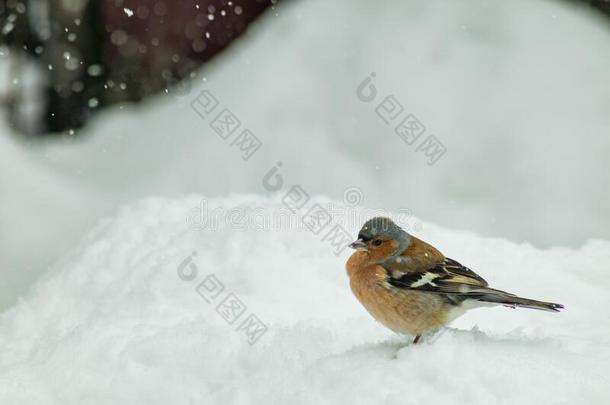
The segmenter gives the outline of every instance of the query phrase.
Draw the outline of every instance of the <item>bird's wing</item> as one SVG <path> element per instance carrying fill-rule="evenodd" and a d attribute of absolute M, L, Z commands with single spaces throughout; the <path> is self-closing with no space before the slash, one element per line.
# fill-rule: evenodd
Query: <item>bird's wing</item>
<path fill-rule="evenodd" d="M 388 276 L 387 282 L 391 285 L 398 288 L 430 292 L 444 294 L 466 294 L 488 287 L 487 282 L 473 271 L 454 260 L 447 258 L 443 258 L 443 260 L 433 265 L 426 269 L 404 272 L 394 268 L 396 266 L 393 262 L 381 265 L 386 269 Z"/>
<path fill-rule="evenodd" d="M 493 304 L 499 304 L 511 307 L 523 307 L 556 312 L 563 308 L 563 305 L 554 303 L 527 299 L 499 290 L 489 288 L 487 282 L 470 269 L 451 259 L 444 258 L 439 262 L 424 270 L 413 270 L 403 273 L 404 268 L 398 269 L 391 263 L 381 265 L 386 271 L 386 286 L 404 291 L 419 291 L 439 294 L 446 298 L 448 302 L 454 305 L 459 305 L 468 299 Z"/>

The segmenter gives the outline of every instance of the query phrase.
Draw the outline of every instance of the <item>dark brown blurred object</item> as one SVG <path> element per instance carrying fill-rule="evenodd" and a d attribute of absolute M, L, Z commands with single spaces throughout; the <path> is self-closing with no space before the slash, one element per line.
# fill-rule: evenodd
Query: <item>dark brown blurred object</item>
<path fill-rule="evenodd" d="M 92 114 L 112 104 L 139 101 L 151 95 L 172 90 L 196 69 L 226 47 L 245 30 L 248 25 L 274 2 L 270 0 L 39 0 L 0 0 L 0 43 L 10 47 L 12 62 L 20 64 L 24 55 L 37 62 L 45 73 L 41 122 L 24 128 L 17 116 L 20 94 L 12 94 L 4 100 L 9 110 L 9 119 L 17 129 L 39 135 L 66 131 L 84 126 Z"/>
<path fill-rule="evenodd" d="M 579 1 L 584 1 L 588 3 L 594 7 L 600 10 L 606 14 L 608 16 L 610 16 L 610 0 L 581 0 Z"/>

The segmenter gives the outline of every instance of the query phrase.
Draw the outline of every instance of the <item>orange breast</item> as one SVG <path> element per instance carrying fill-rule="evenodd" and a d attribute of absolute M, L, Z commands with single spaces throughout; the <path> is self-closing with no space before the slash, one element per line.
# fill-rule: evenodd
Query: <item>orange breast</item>
<path fill-rule="evenodd" d="M 417 335 L 438 329 L 448 321 L 449 307 L 441 297 L 435 294 L 413 291 L 402 290 L 391 286 L 385 282 L 386 276 L 385 270 L 380 266 L 368 263 L 368 256 L 366 252 L 356 252 L 349 259 L 347 265 L 347 271 L 350 278 L 350 287 L 357 299 L 374 318 L 390 329 L 398 333 Z"/>

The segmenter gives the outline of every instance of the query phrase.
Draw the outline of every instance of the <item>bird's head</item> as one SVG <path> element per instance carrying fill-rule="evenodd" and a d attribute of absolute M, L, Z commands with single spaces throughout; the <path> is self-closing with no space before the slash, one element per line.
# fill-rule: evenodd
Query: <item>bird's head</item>
<path fill-rule="evenodd" d="M 358 235 L 358 239 L 348 246 L 354 249 L 368 252 L 372 260 L 381 260 L 399 255 L 407 248 L 411 240 L 411 236 L 387 217 L 374 217 L 366 222 L 361 229 Z"/>

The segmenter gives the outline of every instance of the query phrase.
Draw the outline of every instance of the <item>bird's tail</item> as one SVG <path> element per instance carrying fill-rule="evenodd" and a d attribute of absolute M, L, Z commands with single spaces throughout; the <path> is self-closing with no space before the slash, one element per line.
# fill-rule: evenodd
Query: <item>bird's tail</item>
<path fill-rule="evenodd" d="M 486 289 L 481 291 L 477 299 L 479 301 L 499 304 L 513 308 L 520 307 L 557 312 L 565 307 L 560 304 L 553 303 L 518 297 L 518 296 L 503 291 L 492 289 Z"/>

